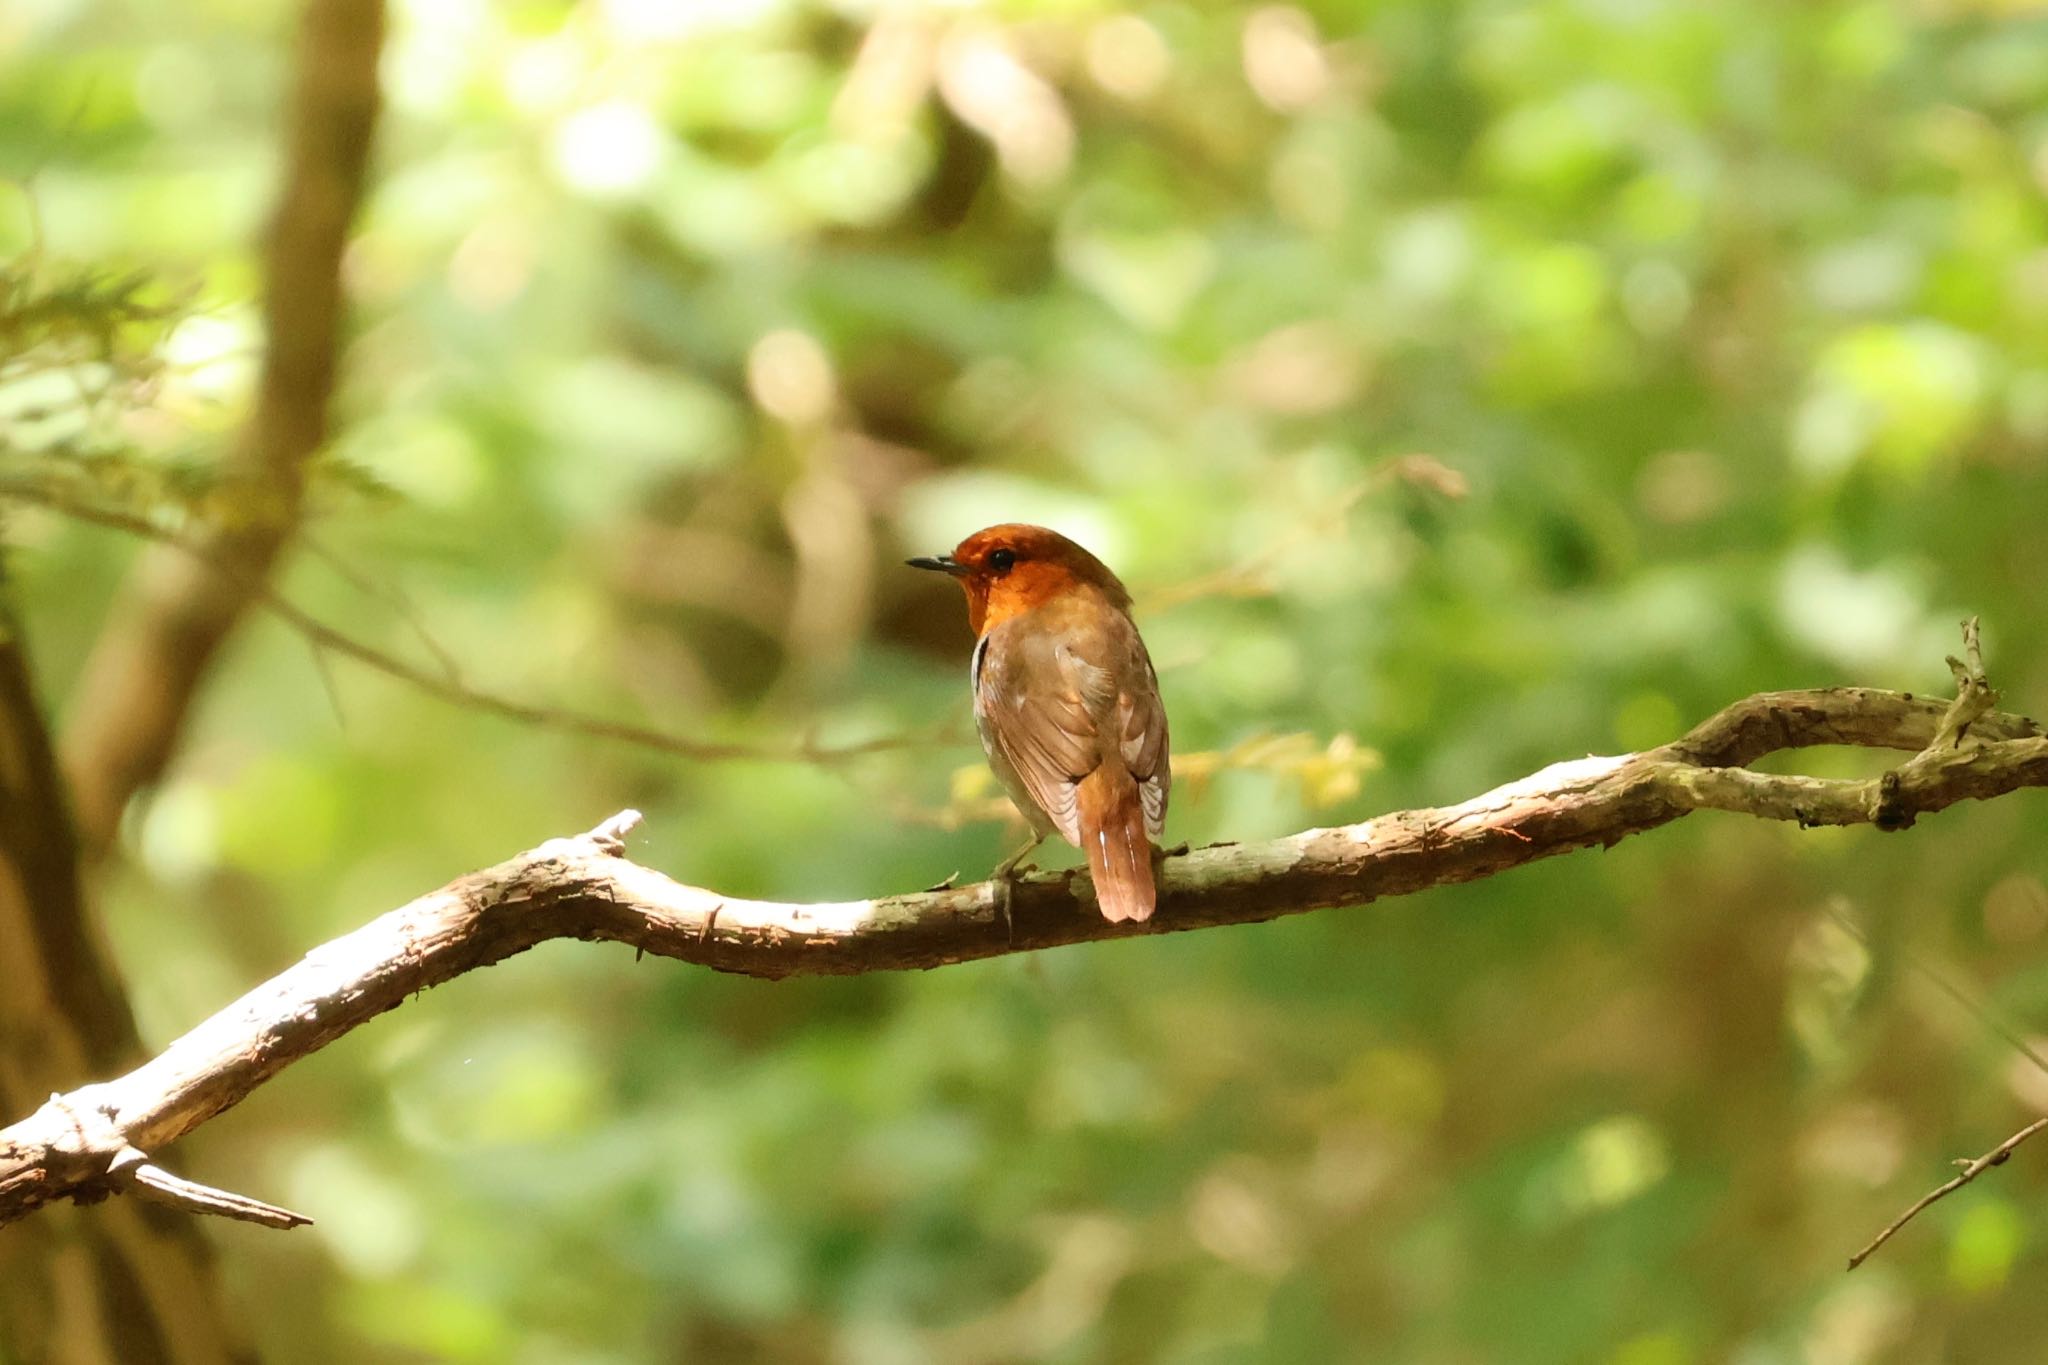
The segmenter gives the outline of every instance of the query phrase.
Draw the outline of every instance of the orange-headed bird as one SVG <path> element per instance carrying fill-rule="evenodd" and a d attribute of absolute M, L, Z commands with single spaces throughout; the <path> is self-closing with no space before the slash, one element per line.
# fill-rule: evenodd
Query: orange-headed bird
<path fill-rule="evenodd" d="M 1130 596 L 1115 575 L 1087 550 L 1045 527 L 1006 523 L 975 532 L 947 555 L 910 559 L 910 566 L 952 574 L 966 591 L 970 625 L 978 637 L 970 665 L 977 727 L 991 766 L 1033 828 L 1033 841 L 997 869 L 998 879 L 1009 877 L 1019 860 L 1054 830 L 1085 851 L 1101 912 L 1109 921 L 1146 920 L 1156 907 L 1151 840 L 1162 832 L 1170 785 L 1167 723 L 1151 661 L 1130 614 Z"/>

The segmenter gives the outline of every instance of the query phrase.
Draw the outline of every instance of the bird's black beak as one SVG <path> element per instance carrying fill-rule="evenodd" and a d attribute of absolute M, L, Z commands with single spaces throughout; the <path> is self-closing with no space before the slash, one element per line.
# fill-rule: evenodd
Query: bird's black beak
<path fill-rule="evenodd" d="M 967 571 L 966 567 L 954 560 L 950 554 L 931 557 L 915 557 L 906 561 L 908 566 L 920 569 L 942 572 L 955 577 L 964 575 Z"/>

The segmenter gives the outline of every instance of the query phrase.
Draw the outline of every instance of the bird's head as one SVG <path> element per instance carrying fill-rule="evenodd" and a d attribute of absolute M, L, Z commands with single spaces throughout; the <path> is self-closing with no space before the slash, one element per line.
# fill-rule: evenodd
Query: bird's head
<path fill-rule="evenodd" d="M 988 527 L 967 537 L 949 554 L 908 559 L 909 566 L 947 573 L 960 581 L 968 601 L 970 625 L 978 636 L 1007 620 L 1066 593 L 1095 589 L 1122 611 L 1130 607 L 1129 595 L 1115 575 L 1089 551 L 1058 533 L 1040 526 L 1013 523 Z"/>

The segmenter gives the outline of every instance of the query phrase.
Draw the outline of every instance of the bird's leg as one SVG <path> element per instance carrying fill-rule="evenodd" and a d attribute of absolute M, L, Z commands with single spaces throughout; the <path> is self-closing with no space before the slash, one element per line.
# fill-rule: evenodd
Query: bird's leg
<path fill-rule="evenodd" d="M 1012 916 L 1012 901 L 1013 891 L 1022 861 L 1044 841 L 1045 833 L 1033 829 L 1028 841 L 996 866 L 989 878 L 995 888 L 996 907 L 1004 922 L 1007 942 L 1014 944 L 1014 924 Z"/>
<path fill-rule="evenodd" d="M 1023 860 L 1040 846 L 1047 835 L 1034 830 L 1028 841 L 997 865 L 991 874 L 991 880 L 1008 882 L 1014 881 L 1023 864 Z"/>

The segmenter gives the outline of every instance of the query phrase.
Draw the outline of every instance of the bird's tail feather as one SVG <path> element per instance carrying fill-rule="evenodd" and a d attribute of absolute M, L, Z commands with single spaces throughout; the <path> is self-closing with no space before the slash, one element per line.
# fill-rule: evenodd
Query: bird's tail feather
<path fill-rule="evenodd" d="M 1077 810 L 1083 845 L 1101 912 L 1111 922 L 1148 920 L 1157 903 L 1150 848 L 1140 795 L 1130 775 L 1108 763 L 1083 779 L 1077 791 Z"/>

